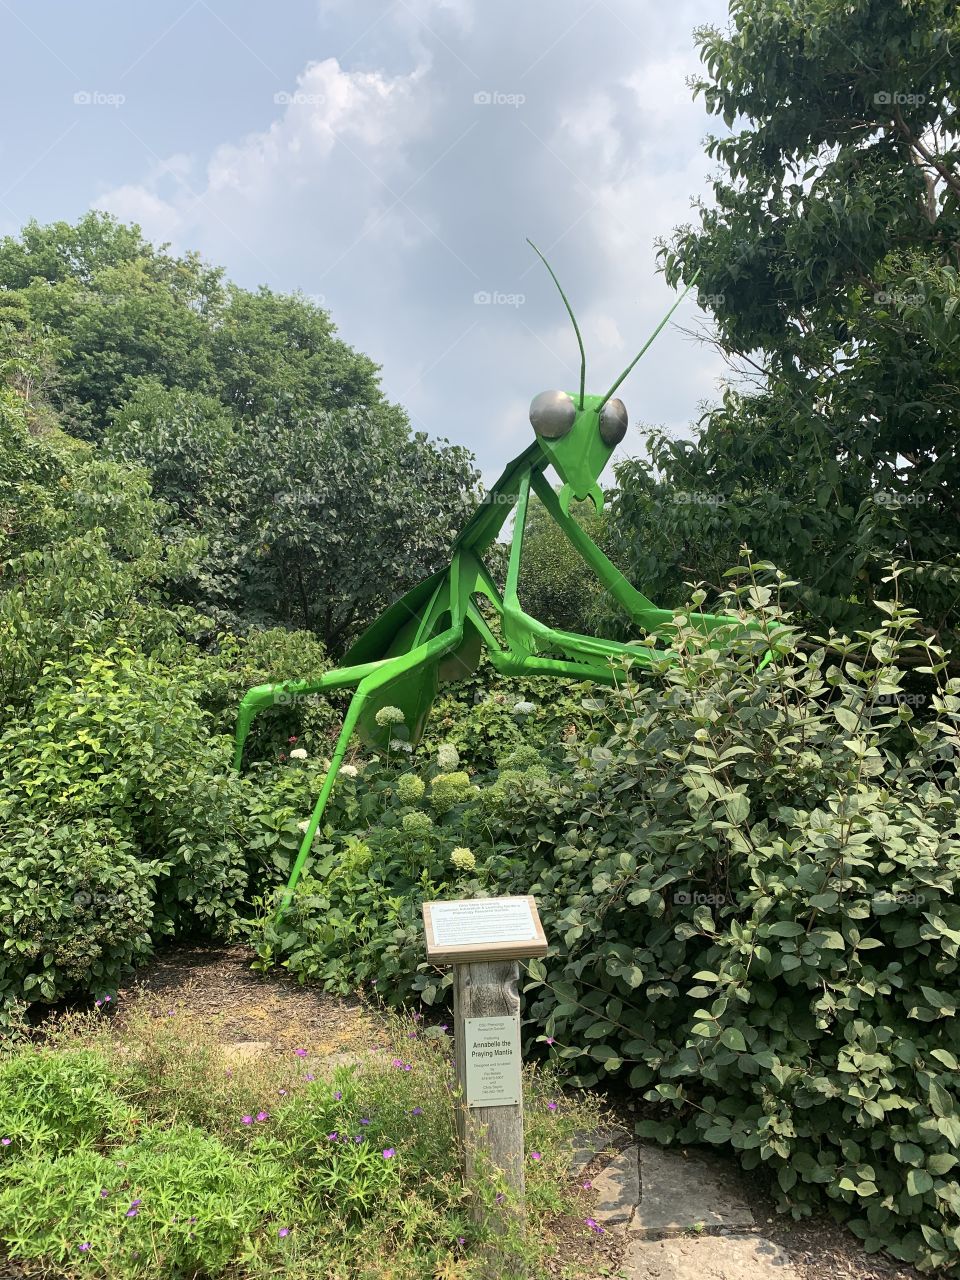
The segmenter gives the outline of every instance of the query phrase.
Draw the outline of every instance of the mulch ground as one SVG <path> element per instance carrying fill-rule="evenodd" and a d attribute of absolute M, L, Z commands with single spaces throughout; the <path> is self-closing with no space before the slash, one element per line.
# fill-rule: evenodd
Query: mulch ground
<path fill-rule="evenodd" d="M 217 1025 L 222 1043 L 266 1042 L 279 1051 L 302 1047 L 322 1056 L 354 1052 L 377 1045 L 377 1020 L 355 1000 L 325 994 L 316 987 L 304 987 L 280 971 L 263 977 L 250 969 L 252 954 L 245 948 L 178 948 L 159 954 L 153 962 L 137 974 L 136 981 L 118 991 L 115 1018 L 120 1030 L 125 1016 L 145 995 L 169 1000 L 171 1009 L 186 1004 L 194 1015 L 207 1016 Z"/>
<path fill-rule="evenodd" d="M 257 1043 L 280 1052 L 301 1046 L 319 1055 L 356 1054 L 378 1047 L 383 1037 L 376 1013 L 356 1000 L 327 995 L 315 987 L 304 987 L 280 972 L 259 976 L 250 969 L 252 954 L 245 948 L 180 947 L 160 954 L 118 993 L 114 1016 L 118 1031 L 139 1000 L 161 998 L 173 1009 L 185 1006 L 217 1023 L 223 1044 Z M 802 1280 L 928 1280 L 913 1269 L 881 1255 L 866 1255 L 851 1232 L 824 1216 L 797 1222 L 777 1213 L 760 1176 L 745 1175 L 732 1161 L 723 1161 L 725 1176 L 744 1187 L 762 1235 L 781 1245 L 789 1254 Z M 557 1280 L 596 1280 L 620 1275 L 626 1239 L 611 1232 L 598 1237 L 585 1227 L 584 1218 L 590 1215 L 591 1192 L 583 1191 L 580 1216 L 566 1216 L 549 1223 L 542 1262 Z M 636 1113 L 626 1101 L 611 1100 L 611 1119 L 622 1125 L 631 1134 Z M 32 1280 L 43 1273 L 0 1260 L 0 1280 Z M 595 1168 L 591 1165 L 578 1180 L 588 1182 Z"/>

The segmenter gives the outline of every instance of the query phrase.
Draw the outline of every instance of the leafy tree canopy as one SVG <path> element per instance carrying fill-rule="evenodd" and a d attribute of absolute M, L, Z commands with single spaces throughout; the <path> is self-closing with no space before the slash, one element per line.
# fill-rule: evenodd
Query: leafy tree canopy
<path fill-rule="evenodd" d="M 960 179 L 956 110 L 960 11 L 945 0 L 878 0 L 852 5 L 840 0 L 733 0 L 729 31 L 704 28 L 696 34 L 706 72 L 694 86 L 728 131 L 708 140 L 707 153 L 719 163 L 711 204 L 700 207 L 698 225 L 681 228 L 660 253 L 670 283 L 693 280 L 715 319 L 715 341 L 737 372 L 720 404 L 705 413 L 693 443 L 655 434 L 649 463 L 628 463 L 618 472 L 622 493 L 613 515 L 619 544 L 633 551 L 633 576 L 666 602 L 681 598 L 683 577 L 703 577 L 714 582 L 744 541 L 800 579 L 801 603 L 814 618 L 846 627 L 864 622 L 890 558 L 904 561 L 903 588 L 930 630 L 947 639 L 958 627 L 960 511 L 956 405 L 960 360 L 956 322 Z"/>

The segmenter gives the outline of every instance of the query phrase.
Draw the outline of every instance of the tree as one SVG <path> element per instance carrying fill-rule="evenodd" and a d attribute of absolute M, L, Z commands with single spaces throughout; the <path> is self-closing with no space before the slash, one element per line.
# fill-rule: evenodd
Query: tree
<path fill-rule="evenodd" d="M 174 515 L 165 535 L 174 544 L 202 534 L 206 546 L 191 584 L 176 588 L 181 598 L 212 616 L 221 627 L 284 626 L 315 631 L 333 654 L 341 652 L 350 636 L 397 596 L 443 564 L 477 479 L 468 451 L 417 434 L 373 410 L 340 410 L 295 419 L 269 413 L 237 425 L 218 400 L 143 383 L 105 434 L 105 453 L 145 468 L 152 477 L 154 494 L 168 503 Z"/>
<path fill-rule="evenodd" d="M 603 596 L 599 582 L 590 572 L 563 532 L 549 517 L 539 500 L 532 496 L 529 504 L 525 531 L 519 594 L 525 611 L 541 621 L 557 628 L 584 633 L 592 631 L 595 625 L 595 612 Z M 606 514 L 596 512 L 591 501 L 579 502 L 573 501 L 569 511 L 596 544 L 605 550 Z"/>
<path fill-rule="evenodd" d="M 699 209 L 699 226 L 680 228 L 660 255 L 669 282 L 693 281 L 714 314 L 717 344 L 737 374 L 721 404 L 705 413 L 693 443 L 655 436 L 650 462 L 625 464 L 617 473 L 623 492 L 613 511 L 613 527 L 632 556 L 631 572 L 661 597 L 679 596 L 681 577 L 716 577 L 743 541 L 800 579 L 800 601 L 812 618 L 850 628 L 864 622 L 890 559 L 905 562 L 901 585 L 931 631 L 946 636 L 958 628 L 960 505 L 956 407 L 960 352 L 954 316 L 960 297 L 956 263 L 960 230 L 960 159 L 956 136 L 960 9 L 945 0 L 875 0 L 851 6 L 844 0 L 734 0 L 729 33 L 704 27 L 696 36 L 707 72 L 694 86 L 731 132 L 706 147 L 722 168 L 713 183 L 714 203 Z"/>
<path fill-rule="evenodd" d="M 253 293 L 224 283 L 222 268 L 208 266 L 195 252 L 178 257 L 144 240 L 138 227 L 122 225 L 109 215 L 91 212 L 74 226 L 61 222 L 42 227 L 31 221 L 19 236 L 0 240 L 0 290 L 24 307 L 34 327 L 57 338 L 60 382 L 52 399 L 64 414 L 66 426 L 83 438 L 95 440 L 145 381 L 218 399 L 237 420 L 268 413 L 294 418 L 323 410 L 365 408 L 400 431 L 407 422 L 402 410 L 384 400 L 375 363 L 340 340 L 329 314 L 302 295 L 279 295 L 264 287 Z"/>

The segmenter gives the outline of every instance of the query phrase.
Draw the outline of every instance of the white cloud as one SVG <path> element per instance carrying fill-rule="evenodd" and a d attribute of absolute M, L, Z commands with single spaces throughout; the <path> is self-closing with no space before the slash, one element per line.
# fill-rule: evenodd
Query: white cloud
<path fill-rule="evenodd" d="M 674 297 L 655 273 L 654 239 L 689 219 L 689 195 L 702 192 L 708 164 L 698 144 L 708 125 L 701 105 L 692 105 L 683 78 L 697 66 L 688 28 L 723 11 L 723 0 L 683 0 L 644 15 L 643 39 L 636 38 L 634 5 L 617 0 L 584 11 L 580 0 L 521 7 L 512 0 L 402 0 L 385 10 L 380 0 L 322 4 L 326 34 L 283 100 L 265 104 L 263 128 L 186 161 L 182 156 L 108 192 L 96 202 L 184 249 L 199 249 L 241 282 L 323 295 L 345 339 L 383 363 L 387 393 L 404 400 L 417 426 L 470 445 L 492 475 L 529 440 L 528 400 L 544 387 L 575 385 L 578 369 L 575 339 L 551 281 L 522 241 L 530 234 L 548 254 L 580 316 L 587 346 L 589 388 L 603 390 L 633 356 Z M 717 355 L 666 333 L 657 342 L 655 363 L 642 362 L 623 390 L 633 420 L 658 420 L 682 428 L 697 412 L 694 395 L 708 395 L 721 365 Z M 525 296 L 523 305 L 474 305 L 480 290 Z M 498 88 L 523 102 L 475 104 L 475 93 Z"/>

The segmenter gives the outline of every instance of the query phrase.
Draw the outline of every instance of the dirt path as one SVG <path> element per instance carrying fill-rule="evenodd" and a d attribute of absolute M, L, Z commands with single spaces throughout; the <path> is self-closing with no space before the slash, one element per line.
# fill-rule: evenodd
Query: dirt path
<path fill-rule="evenodd" d="M 252 954 L 245 948 L 178 948 L 160 954 L 117 994 L 116 1022 L 122 1027 L 124 1016 L 144 994 L 169 998 L 171 1010 L 186 1001 L 192 1013 L 210 1017 L 218 1026 L 222 1044 L 256 1044 L 278 1050 L 302 1047 L 322 1056 L 359 1052 L 377 1043 L 376 1021 L 356 1001 L 326 994 L 316 987 L 303 987 L 279 971 L 263 977 L 250 969 Z"/>

